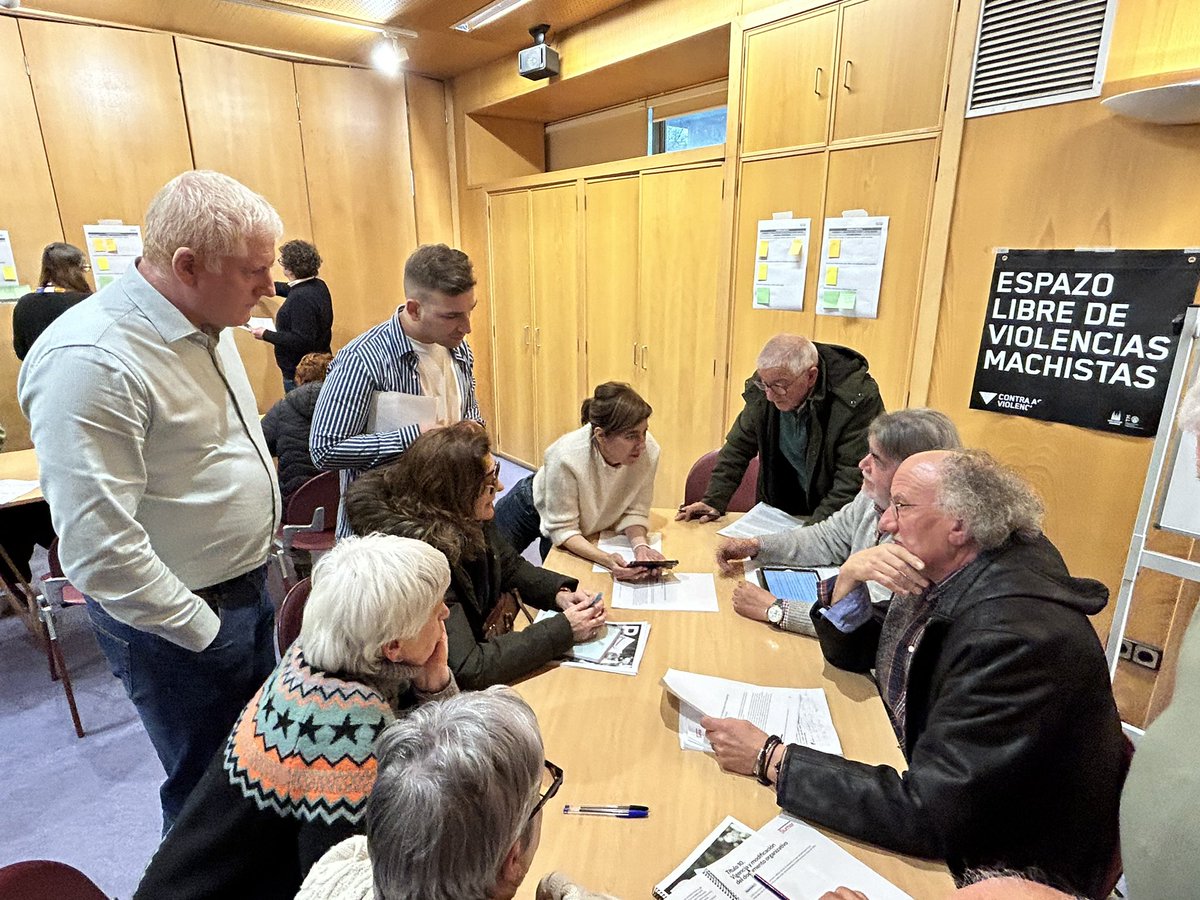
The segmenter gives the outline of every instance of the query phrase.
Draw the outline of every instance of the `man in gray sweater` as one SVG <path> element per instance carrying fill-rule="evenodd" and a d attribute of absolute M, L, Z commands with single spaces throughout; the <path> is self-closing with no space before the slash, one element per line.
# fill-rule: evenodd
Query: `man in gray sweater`
<path fill-rule="evenodd" d="M 872 421 L 868 433 L 868 452 L 857 465 L 863 474 L 863 487 L 854 500 L 821 522 L 755 538 L 723 540 L 716 550 L 717 563 L 725 574 L 736 574 L 738 561 L 749 558 L 759 564 L 791 567 L 838 566 L 867 582 L 874 607 L 884 608 L 895 589 L 910 590 L 914 583 L 924 586 L 919 559 L 878 531 L 879 516 L 890 501 L 891 481 L 899 464 L 913 454 L 929 450 L 959 448 L 961 444 L 955 426 L 946 415 L 926 407 L 881 414 Z M 737 613 L 790 632 L 814 635 L 809 603 L 780 599 L 750 581 L 738 582 L 732 599 Z"/>

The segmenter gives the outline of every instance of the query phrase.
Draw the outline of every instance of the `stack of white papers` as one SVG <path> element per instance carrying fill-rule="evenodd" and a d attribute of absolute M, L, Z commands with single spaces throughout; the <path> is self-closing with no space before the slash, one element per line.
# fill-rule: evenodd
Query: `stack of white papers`
<path fill-rule="evenodd" d="M 736 521 L 718 531 L 720 535 L 733 538 L 749 538 L 788 530 L 805 524 L 805 520 L 790 515 L 763 502 L 759 502 Z"/>
<path fill-rule="evenodd" d="M 720 718 L 740 718 L 748 721 L 769 734 L 778 734 L 785 743 L 794 743 L 832 754 L 842 755 L 842 749 L 832 719 L 824 690 L 820 688 L 808 689 L 764 687 L 716 677 L 668 669 L 662 680 L 665 687 L 680 700 L 679 737 L 681 749 L 708 752 L 712 749 L 699 722 L 702 715 Z"/>
<path fill-rule="evenodd" d="M 651 624 L 644 622 L 608 623 L 603 633 L 595 639 L 586 643 L 573 645 L 561 661 L 561 665 L 634 676 L 638 673 L 647 642 Z M 536 616 L 535 623 L 562 614 L 544 609 Z"/>
<path fill-rule="evenodd" d="M 632 544 L 628 537 L 623 534 L 618 534 L 601 538 L 597 544 L 598 549 L 606 553 L 619 553 L 628 563 L 634 559 Z M 662 553 L 662 537 L 660 532 L 647 535 L 647 541 L 653 550 Z M 598 564 L 594 564 L 593 572 L 608 572 L 609 570 Z"/>
<path fill-rule="evenodd" d="M 908 900 L 912 898 L 829 839 L 802 821 L 782 813 L 715 862 L 697 870 L 693 876 L 675 885 L 667 895 L 674 900 L 771 900 L 773 893 L 757 879 L 767 882 L 777 895 L 794 900 L 808 900 L 846 886 L 874 900 Z"/>
<path fill-rule="evenodd" d="M 614 581 L 611 601 L 611 608 L 618 609 L 718 612 L 718 604 L 714 576 L 710 573 L 675 573 L 666 575 L 659 581 L 636 583 Z"/>
<path fill-rule="evenodd" d="M 0 505 L 8 503 L 38 488 L 39 482 L 35 480 L 0 479 Z"/>

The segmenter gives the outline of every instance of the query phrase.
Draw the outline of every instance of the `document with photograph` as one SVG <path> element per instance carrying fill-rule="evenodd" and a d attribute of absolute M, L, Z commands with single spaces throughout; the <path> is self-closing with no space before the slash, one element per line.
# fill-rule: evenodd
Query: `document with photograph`
<path fill-rule="evenodd" d="M 403 427 L 415 425 L 429 425 L 437 422 L 437 399 L 432 397 L 389 391 L 387 392 L 376 392 L 372 398 L 366 429 L 368 433 L 379 433 L 395 431 Z"/>
<path fill-rule="evenodd" d="M 788 514 L 763 502 L 759 502 L 740 518 L 716 532 L 723 536 L 733 538 L 749 538 L 788 530 L 805 524 L 805 520 Z"/>
<path fill-rule="evenodd" d="M 631 541 L 623 534 L 611 534 L 600 538 L 597 544 L 598 549 L 606 553 L 618 553 L 628 562 L 632 561 L 634 557 Z M 661 533 L 652 533 L 647 535 L 646 539 L 652 549 L 662 554 L 662 538 Z M 594 564 L 593 572 L 608 572 L 608 569 L 598 564 Z"/>
<path fill-rule="evenodd" d="M 710 752 L 712 748 L 699 721 L 702 716 L 745 719 L 769 734 L 778 734 L 785 743 L 794 743 L 842 756 L 842 747 L 833 723 L 826 696 L 823 688 L 803 689 L 759 686 L 716 677 L 668 669 L 662 680 L 665 687 L 680 700 L 679 737 L 681 749 Z"/>
<path fill-rule="evenodd" d="M 586 643 L 573 645 L 560 661 L 560 665 L 633 676 L 637 676 L 648 638 L 651 624 L 644 622 L 621 622 L 607 624 L 604 632 L 597 638 Z M 544 610 L 537 615 L 536 622 L 562 613 Z"/>
<path fill-rule="evenodd" d="M 731 816 L 727 816 L 674 870 L 653 888 L 653 895 L 661 900 L 666 900 L 672 890 L 680 883 L 692 877 L 698 869 L 708 866 L 720 860 L 754 833 L 753 829 Z"/>
<path fill-rule="evenodd" d="M 611 607 L 616 609 L 719 612 L 714 576 L 710 573 L 673 573 L 665 575 L 658 581 L 641 583 L 613 582 Z"/>
<path fill-rule="evenodd" d="M 673 900 L 767 900 L 780 896 L 800 900 L 817 897 L 845 886 L 874 900 L 913 900 L 908 895 L 811 826 L 787 814 L 780 814 L 716 862 L 697 870 L 696 874 L 675 886 L 668 895 Z"/>

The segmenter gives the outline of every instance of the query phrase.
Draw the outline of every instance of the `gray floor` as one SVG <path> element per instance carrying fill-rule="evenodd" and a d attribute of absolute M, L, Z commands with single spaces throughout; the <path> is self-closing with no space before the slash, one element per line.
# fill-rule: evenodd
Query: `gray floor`
<path fill-rule="evenodd" d="M 0 784 L 0 802 L 5 828 L 0 844 L 0 865 L 27 859 L 53 859 L 69 863 L 87 874 L 110 896 L 129 899 L 159 840 L 161 818 L 157 792 L 164 773 L 120 681 L 112 676 L 94 638 L 85 611 L 79 608 L 61 616 L 60 635 L 86 737 L 76 739 L 62 687 L 49 677 L 44 653 L 20 620 L 10 616 L 0 620 L 0 745 L 3 749 L 4 777 Z M 508 489 L 529 472 L 502 458 L 501 480 Z M 536 544 L 525 554 L 536 563 Z"/>

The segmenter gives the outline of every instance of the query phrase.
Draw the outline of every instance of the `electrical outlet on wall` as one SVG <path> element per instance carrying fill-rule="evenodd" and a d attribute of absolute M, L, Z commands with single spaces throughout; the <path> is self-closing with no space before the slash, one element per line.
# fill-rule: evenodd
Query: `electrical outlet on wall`
<path fill-rule="evenodd" d="M 1123 638 L 1118 656 L 1152 671 L 1157 671 L 1161 668 L 1162 658 L 1162 649 L 1158 647 L 1127 638 Z"/>

